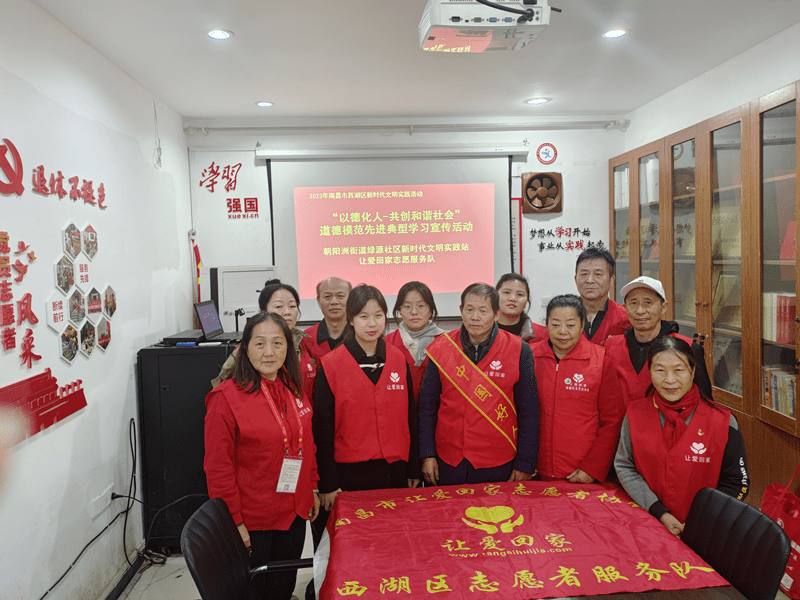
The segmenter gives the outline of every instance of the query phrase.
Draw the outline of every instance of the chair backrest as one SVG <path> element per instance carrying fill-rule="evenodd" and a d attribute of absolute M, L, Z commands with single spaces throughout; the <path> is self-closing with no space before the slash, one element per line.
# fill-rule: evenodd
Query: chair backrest
<path fill-rule="evenodd" d="M 790 554 L 790 540 L 784 531 L 771 519 L 756 508 L 712 488 L 704 488 L 698 492 L 692 503 L 681 539 L 739 591 L 750 600 L 774 600 Z"/>
<path fill-rule="evenodd" d="M 216 498 L 207 501 L 189 518 L 182 531 L 180 545 L 188 567 L 203 600 L 239 600 L 250 579 L 249 557 L 227 506 L 222 499 Z"/>

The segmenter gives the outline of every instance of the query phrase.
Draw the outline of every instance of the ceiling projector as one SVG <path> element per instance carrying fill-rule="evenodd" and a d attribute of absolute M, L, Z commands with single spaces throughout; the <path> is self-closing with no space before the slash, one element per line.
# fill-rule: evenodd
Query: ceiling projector
<path fill-rule="evenodd" d="M 522 15 L 486 5 L 475 0 L 428 0 L 419 27 L 420 44 L 423 50 L 438 52 L 479 52 L 520 50 L 528 45 L 549 25 L 551 9 L 547 0 L 493 0 L 494 4 L 519 11 L 531 10 L 530 19 L 526 20 Z"/>

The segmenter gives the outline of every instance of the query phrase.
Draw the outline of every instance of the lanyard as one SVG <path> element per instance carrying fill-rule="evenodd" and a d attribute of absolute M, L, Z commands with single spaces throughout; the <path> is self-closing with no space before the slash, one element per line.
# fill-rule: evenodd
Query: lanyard
<path fill-rule="evenodd" d="M 287 430 L 283 418 L 277 408 L 270 394 L 266 383 L 262 379 L 261 384 L 261 389 L 266 398 L 269 405 L 275 417 L 281 428 L 285 453 L 288 457 L 290 453 L 290 447 Z M 302 457 L 303 443 L 303 428 L 298 408 L 295 402 L 287 402 L 293 407 L 297 420 L 299 430 L 298 443 L 298 456 Z"/>

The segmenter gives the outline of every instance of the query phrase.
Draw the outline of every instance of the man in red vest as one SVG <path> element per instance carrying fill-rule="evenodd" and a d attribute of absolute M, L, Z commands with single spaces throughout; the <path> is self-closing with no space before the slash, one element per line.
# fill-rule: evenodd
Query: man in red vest
<path fill-rule="evenodd" d="M 319 365 L 321 357 L 328 353 L 341 343 L 346 323 L 345 307 L 352 286 L 349 282 L 337 277 L 331 277 L 318 283 L 316 290 L 316 298 L 324 319 L 304 331 L 310 336 L 302 340 L 301 345 L 314 360 L 315 364 Z"/>
<path fill-rule="evenodd" d="M 426 350 L 430 360 L 423 379 L 419 403 L 419 433 L 423 475 L 430 484 L 451 485 L 488 482 L 529 480 L 535 472 L 538 457 L 539 435 L 539 403 L 531 349 L 519 337 L 499 329 L 495 321 L 499 308 L 499 294 L 491 285 L 476 283 L 467 287 L 461 297 L 462 326 L 457 330 L 440 335 Z"/>
<path fill-rule="evenodd" d="M 583 251 L 577 258 L 575 280 L 578 291 L 586 310 L 587 317 L 584 328 L 585 335 L 593 343 L 603 346 L 608 338 L 622 333 L 631 326 L 625 307 L 609 298 L 609 292 L 615 279 L 615 260 L 607 250 L 594 246 Z"/>
<path fill-rule="evenodd" d="M 625 408 L 633 401 L 644 398 L 651 383 L 650 373 L 646 366 L 649 349 L 652 342 L 661 336 L 670 335 L 682 339 L 690 345 L 696 361 L 697 377 L 697 385 L 706 398 L 712 398 L 711 384 L 706 367 L 703 348 L 691 339 L 678 333 L 680 325 L 673 321 L 664 320 L 667 304 L 663 287 L 660 281 L 646 276 L 642 276 L 631 281 L 622 288 L 621 293 L 632 327 L 626 330 L 624 334 L 611 337 L 605 343 L 606 355 L 610 360 L 622 391 Z"/>

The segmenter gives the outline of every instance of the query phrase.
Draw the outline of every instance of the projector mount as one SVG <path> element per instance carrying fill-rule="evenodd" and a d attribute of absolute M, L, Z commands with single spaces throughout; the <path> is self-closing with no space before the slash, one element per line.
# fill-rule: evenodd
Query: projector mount
<path fill-rule="evenodd" d="M 476 2 L 492 8 L 521 15 L 518 19 L 517 22 L 521 24 L 533 20 L 534 14 L 533 9 L 527 9 L 523 10 L 498 4 L 489 0 L 476 0 Z M 536 5 L 538 0 L 523 0 L 523 4 L 529 4 Z M 550 7 L 551 10 L 555 12 L 562 12 L 560 8 Z"/>

